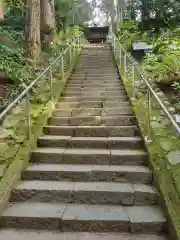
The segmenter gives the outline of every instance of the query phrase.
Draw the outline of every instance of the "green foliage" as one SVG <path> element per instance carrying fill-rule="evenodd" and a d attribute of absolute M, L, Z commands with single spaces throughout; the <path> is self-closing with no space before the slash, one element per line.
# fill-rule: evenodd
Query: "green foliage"
<path fill-rule="evenodd" d="M 132 46 L 134 42 L 141 41 L 148 41 L 148 37 L 146 32 L 143 32 L 139 30 L 138 23 L 134 22 L 136 21 L 132 21 L 128 20 L 130 21 L 125 21 L 123 25 L 120 25 L 120 27 L 118 33 L 118 38 L 123 45 L 124 45 L 127 50 L 132 50 Z"/>
<path fill-rule="evenodd" d="M 171 85 L 175 82 L 179 82 L 180 80 L 180 38 L 178 35 L 177 37 L 167 38 L 163 37 L 158 38 L 156 42 L 154 44 L 152 53 L 148 53 L 145 58 L 144 65 L 144 69 L 149 73 L 156 83 L 159 83 L 167 86 Z"/>

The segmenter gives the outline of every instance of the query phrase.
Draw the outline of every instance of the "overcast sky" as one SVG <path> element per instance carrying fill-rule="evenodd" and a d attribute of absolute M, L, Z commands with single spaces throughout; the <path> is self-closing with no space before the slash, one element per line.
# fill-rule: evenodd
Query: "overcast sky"
<path fill-rule="evenodd" d="M 103 26 L 107 24 L 107 19 L 106 15 L 103 11 L 102 12 L 100 8 L 95 8 L 93 12 L 93 19 L 90 21 L 89 22 L 90 25 L 97 24 L 99 26 Z M 101 4 L 102 0 L 96 0 L 97 4 Z M 89 3 L 93 1 L 91 0 L 87 0 Z"/>

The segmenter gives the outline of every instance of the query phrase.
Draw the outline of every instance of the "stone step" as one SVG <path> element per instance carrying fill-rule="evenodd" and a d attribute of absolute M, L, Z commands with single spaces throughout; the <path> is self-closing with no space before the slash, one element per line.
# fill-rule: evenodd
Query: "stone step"
<path fill-rule="evenodd" d="M 74 137 L 68 136 L 48 135 L 44 135 L 38 138 L 38 146 L 41 147 L 53 147 L 74 148 L 98 148 L 117 149 L 138 149 L 143 148 L 144 144 L 143 139 L 139 137 L 88 137 Z"/>
<path fill-rule="evenodd" d="M 115 73 L 119 74 L 116 67 L 115 66 L 110 64 L 109 66 L 107 65 L 101 64 L 101 65 L 94 63 L 95 64 L 89 63 L 86 64 L 88 65 L 84 65 L 84 68 L 82 64 L 78 66 L 76 70 L 78 71 L 74 71 L 73 74 L 75 73 L 78 74 L 76 73 L 83 74 L 89 74 L 89 76 L 92 72 L 92 74 L 97 73 L 97 74 L 101 73 L 102 75 L 106 75 L 103 73 L 115 74 Z M 88 68 L 89 65 L 92 65 L 89 69 Z M 100 72 L 97 71 L 100 70 Z M 104 70 L 104 73 L 103 71 Z"/>
<path fill-rule="evenodd" d="M 64 109 L 71 108 L 112 108 L 127 107 L 131 106 L 130 102 L 128 101 L 115 101 L 117 102 L 111 101 L 84 101 L 80 102 L 80 101 L 69 102 L 59 101 L 60 102 L 56 104 L 56 108 L 59 109 L 66 108 Z"/>
<path fill-rule="evenodd" d="M 110 91 L 112 92 L 108 91 L 103 91 L 95 92 L 91 91 L 87 92 L 79 91 L 81 92 L 69 92 L 71 93 L 65 91 L 63 94 L 64 97 L 74 97 L 87 98 L 94 99 L 94 97 L 97 101 L 98 99 L 103 101 L 104 100 L 108 98 L 114 97 L 113 98 L 113 100 L 116 96 L 116 98 L 120 98 L 120 99 L 125 97 L 125 99 L 128 99 L 127 94 L 127 93 L 123 91 L 116 92 Z"/>
<path fill-rule="evenodd" d="M 113 60 L 112 56 L 104 54 L 105 55 L 101 55 L 102 53 L 98 54 L 97 54 L 92 57 L 88 55 L 84 56 L 81 57 L 83 58 L 81 58 L 78 66 L 80 65 L 89 67 L 88 66 L 89 63 L 92 63 L 92 65 L 96 66 L 97 63 L 98 67 L 100 65 L 109 67 L 110 66 L 115 66 L 115 65 L 112 60 Z"/>
<path fill-rule="evenodd" d="M 121 166 L 113 165 L 115 166 L 103 165 L 86 165 L 80 164 L 82 165 L 70 164 L 41 164 L 37 163 L 39 164 L 34 164 L 29 166 L 22 174 L 22 180 L 32 180 L 55 181 L 74 181 L 83 182 L 81 181 L 90 182 L 99 181 L 103 182 L 106 181 L 126 183 L 139 183 L 148 184 L 152 183 L 153 177 L 152 171 L 148 167 L 140 166 Z"/>
<path fill-rule="evenodd" d="M 78 84 L 69 82 L 68 87 L 67 85 L 68 89 L 72 87 L 72 88 L 76 87 L 75 88 L 82 87 L 86 88 L 84 87 L 91 88 L 116 88 L 117 86 L 123 88 L 124 90 L 124 85 L 121 84 L 123 83 L 118 82 L 120 83 L 105 83 L 100 85 L 100 84 L 93 82 L 95 83 L 90 84 L 86 83 L 86 82 Z"/>
<path fill-rule="evenodd" d="M 117 69 L 114 65 L 114 67 L 105 66 L 99 67 L 97 66 L 93 67 L 95 66 L 88 67 L 90 66 L 83 66 L 85 67 L 77 65 L 75 72 L 77 73 L 78 72 L 82 73 L 80 72 L 84 71 L 86 73 L 90 73 L 94 71 L 98 72 L 98 70 L 103 73 L 103 71 L 108 72 L 108 71 L 113 73 L 113 75 L 116 71 L 118 73 Z M 113 66 L 112 63 L 111 66 Z"/>
<path fill-rule="evenodd" d="M 86 77 L 88 78 L 83 77 L 79 78 L 79 77 L 75 79 L 69 79 L 69 84 L 73 84 L 77 85 L 81 84 L 82 85 L 89 86 L 89 85 L 102 87 L 111 86 L 124 86 L 118 82 L 121 80 L 117 79 L 112 80 L 112 78 L 103 78 L 105 79 L 92 78 Z M 108 81 L 112 81 L 111 84 L 108 84 Z"/>
<path fill-rule="evenodd" d="M 71 75 L 73 76 L 69 79 L 69 83 L 74 83 L 79 84 L 77 83 L 91 84 L 95 84 L 95 83 L 99 85 L 106 84 L 108 84 L 109 81 L 111 81 L 111 84 L 120 84 L 119 76 L 106 76 L 102 77 L 98 76 L 94 76 L 88 75 L 90 76 L 85 75 L 77 76 Z"/>
<path fill-rule="evenodd" d="M 79 80 L 83 81 L 83 80 L 87 81 L 91 82 L 90 81 L 98 83 L 109 83 L 110 80 L 111 82 L 111 84 L 116 83 L 120 83 L 120 76 L 117 74 L 108 74 L 104 76 L 101 74 L 97 75 L 97 74 L 90 75 L 92 74 L 72 74 L 71 78 L 70 79 L 70 80 L 75 82 Z"/>
<path fill-rule="evenodd" d="M 148 156 L 146 152 L 139 150 L 133 150 L 129 149 L 123 150 L 110 149 L 112 150 L 106 149 L 95 149 L 73 148 L 67 148 L 69 149 L 61 148 L 38 148 L 32 152 L 31 155 L 31 162 L 39 163 L 72 164 L 86 164 L 109 165 L 147 165 L 148 163 Z"/>
<path fill-rule="evenodd" d="M 118 73 L 117 68 L 115 66 L 111 67 L 103 66 L 102 67 L 94 66 L 89 67 L 77 66 L 76 71 L 74 72 L 79 73 L 89 73 L 90 75 L 91 71 L 93 73 L 95 72 L 104 74 L 103 73 L 109 72 L 115 74 L 113 73 Z"/>
<path fill-rule="evenodd" d="M 140 183 L 129 183 L 107 182 L 85 182 L 45 181 L 41 181 L 33 180 L 31 181 L 20 181 L 15 188 L 11 191 L 10 201 L 13 202 L 21 201 L 46 202 L 76 203 L 96 204 L 100 204 L 131 205 L 153 205 L 157 204 L 158 198 L 158 193 L 155 188 L 149 185 L 144 184 Z"/>
<path fill-rule="evenodd" d="M 131 107 L 122 107 L 117 108 L 75 108 L 63 109 L 63 111 L 60 107 L 60 109 L 55 109 L 52 115 L 54 117 L 70 117 L 87 116 L 106 116 L 123 115 L 133 115 L 133 112 Z"/>
<path fill-rule="evenodd" d="M 84 58 L 80 59 L 79 64 L 76 66 L 80 66 L 84 67 L 83 66 L 87 68 L 89 65 L 90 63 L 92 68 L 92 66 L 96 66 L 96 64 L 101 66 L 105 66 L 110 67 L 110 66 L 114 67 L 115 66 L 115 62 L 114 64 L 112 56 L 106 55 L 96 54 L 96 56 L 94 55 L 92 59 L 92 57 L 88 55 L 82 57 Z"/>
<path fill-rule="evenodd" d="M 124 90 L 109 91 L 99 90 L 95 91 L 91 89 L 92 90 L 88 90 L 80 89 L 77 91 L 72 91 L 67 89 L 64 93 L 64 96 L 71 96 L 71 97 L 75 96 L 79 96 L 84 97 L 82 96 L 89 97 L 95 97 L 112 96 L 127 96 L 127 92 Z"/>
<path fill-rule="evenodd" d="M 73 76 L 77 76 L 88 75 L 98 77 L 98 76 L 102 77 L 107 76 L 119 76 L 119 74 L 117 70 L 110 71 L 106 71 L 106 74 L 103 74 L 97 71 L 100 69 L 101 69 L 101 65 L 96 66 L 99 68 L 93 71 L 94 70 L 90 70 L 85 72 L 76 71 L 71 75 Z M 102 66 L 105 67 L 105 66 L 106 65 Z"/>
<path fill-rule="evenodd" d="M 114 64 L 99 64 L 95 62 L 96 63 L 92 63 L 90 60 L 90 62 L 86 62 L 83 66 L 83 64 L 79 64 L 77 67 L 77 70 L 79 70 L 78 73 L 80 73 L 80 70 L 84 71 L 84 73 L 89 73 L 89 74 L 94 71 L 97 71 L 98 69 L 102 70 L 104 69 L 107 73 L 108 71 L 112 73 L 112 74 L 117 73 L 118 73 L 117 69 Z M 92 66 L 89 68 L 88 70 L 88 66 Z M 76 72 L 75 70 L 74 74 Z M 103 76 L 103 73 L 102 74 Z"/>
<path fill-rule="evenodd" d="M 64 232 L 70 231 L 93 232 L 118 232 L 122 233 L 124 232 L 154 234 L 159 234 L 163 233 L 166 226 L 166 219 L 158 206 L 130 206 L 122 207 L 124 206 L 105 205 L 75 204 L 51 203 L 22 202 L 18 203 L 11 203 L 1 216 L 1 228 L 12 228 L 29 229 L 60 230 Z"/>
<path fill-rule="evenodd" d="M 77 85 L 77 86 L 75 85 L 73 86 L 68 86 L 66 90 L 66 92 L 79 92 L 83 91 L 86 92 L 91 91 L 89 92 L 96 91 L 125 91 L 123 86 L 116 86 L 110 87 L 112 86 L 108 87 L 101 85 L 103 86 L 99 86 L 99 85 L 92 87 L 91 85 L 89 86 Z"/>
<path fill-rule="evenodd" d="M 123 102 L 127 100 L 127 101 L 129 100 L 128 96 L 109 96 L 95 97 L 91 96 L 87 97 L 86 96 L 84 97 L 78 96 L 72 97 L 64 96 L 66 97 L 62 97 L 61 96 L 60 101 L 69 102 L 84 101 L 112 101 L 117 102 L 121 101 Z"/>
<path fill-rule="evenodd" d="M 137 122 L 136 117 L 131 115 L 125 115 L 101 116 L 86 116 L 68 117 L 52 117 L 48 120 L 48 124 L 50 125 L 61 126 L 65 125 L 74 126 L 102 126 L 100 125 L 107 126 L 126 126 L 135 125 Z"/>
<path fill-rule="evenodd" d="M 140 134 L 140 132 L 138 126 L 134 125 L 135 126 L 53 126 L 47 125 L 49 126 L 44 126 L 43 132 L 45 133 L 43 134 L 54 135 L 68 136 L 79 137 L 112 137 L 110 136 L 119 137 L 128 137 L 139 136 Z"/>
<path fill-rule="evenodd" d="M 87 70 L 80 68 L 75 71 L 72 75 L 72 76 L 80 74 L 78 75 L 81 76 L 83 75 L 88 76 L 93 76 L 97 74 L 97 76 L 102 75 L 106 76 L 107 75 L 118 76 L 118 71 L 115 69 L 111 68 L 111 70 L 109 69 L 104 68 L 106 67 L 101 68 L 103 67 L 99 67 L 97 68 L 95 70 L 95 68 Z"/>
<path fill-rule="evenodd" d="M 80 232 L 61 232 L 60 230 L 56 231 L 48 230 L 50 231 L 43 230 L 33 231 L 35 230 L 19 229 L 1 229 L 0 232 L 0 237 L 1 239 L 12 240 L 12 239 L 17 240 L 25 240 L 23 239 L 30 240 L 50 240 L 48 239 L 55 240 L 101 240 L 102 238 L 105 240 L 168 240 L 163 236 L 152 235 L 142 234 L 138 234 L 118 233 L 100 233 Z"/>
<path fill-rule="evenodd" d="M 149 167 L 149 159 L 132 106 L 112 55 L 110 44 L 87 44 L 84 49 L 76 68 L 68 82 L 66 89 L 60 98 L 49 121 L 49 125 L 45 126 L 43 130 L 44 134 L 37 140 L 38 147 L 30 155 L 30 165 L 22 174 L 21 181 L 14 186 L 10 199 L 10 204 L 0 216 L 0 239 L 20 239 L 48 240 L 52 237 L 52 240 L 72 240 L 99 240 L 103 238 L 107 240 L 167 240 L 163 236 L 167 231 L 168 225 L 159 205 L 160 201 L 160 195 L 154 186 L 154 179 L 153 172 Z"/>

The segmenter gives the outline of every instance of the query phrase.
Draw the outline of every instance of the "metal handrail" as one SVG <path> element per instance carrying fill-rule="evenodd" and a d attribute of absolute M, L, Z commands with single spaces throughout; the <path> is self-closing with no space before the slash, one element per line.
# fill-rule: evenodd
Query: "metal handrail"
<path fill-rule="evenodd" d="M 48 73 L 49 73 L 50 83 L 50 91 L 52 91 L 52 69 L 56 63 L 60 60 L 61 60 L 61 71 L 62 79 L 64 79 L 64 60 L 63 58 L 65 54 L 69 52 L 70 56 L 70 67 L 72 63 L 72 57 L 73 53 L 75 56 L 75 46 L 72 45 L 77 42 L 78 48 L 82 46 L 82 42 L 84 35 L 83 33 L 82 33 L 75 37 L 66 49 L 39 75 L 30 85 L 26 87 L 24 91 L 11 103 L 6 107 L 2 113 L 0 113 L 0 122 L 4 119 L 11 110 L 16 106 L 26 97 L 26 107 L 27 119 L 29 131 L 30 134 L 31 123 L 30 125 L 30 106 L 29 91 L 35 86 L 38 81 Z M 52 99 L 52 92 L 50 92 L 50 95 Z"/>
<path fill-rule="evenodd" d="M 133 95 L 134 97 L 134 93 L 135 83 L 134 85 L 135 77 L 135 69 L 139 74 L 140 76 L 148 90 L 148 111 L 149 125 L 150 125 L 151 120 L 150 122 L 151 100 L 151 95 L 153 96 L 165 114 L 175 129 L 178 135 L 180 135 L 180 127 L 176 122 L 166 107 L 162 102 L 145 77 L 141 72 L 139 65 L 131 55 L 132 54 L 128 53 L 119 41 L 117 37 L 116 37 L 114 33 L 112 33 L 112 44 L 115 52 L 118 46 L 119 51 L 120 65 L 121 65 L 122 57 L 122 52 L 124 52 L 124 64 L 125 62 L 124 71 L 125 74 L 124 78 L 126 78 L 127 62 L 127 57 L 130 61 L 132 65 L 132 79 Z M 150 127 L 150 126 L 148 126 L 148 130 Z M 121 70 L 121 66 L 120 67 Z"/>

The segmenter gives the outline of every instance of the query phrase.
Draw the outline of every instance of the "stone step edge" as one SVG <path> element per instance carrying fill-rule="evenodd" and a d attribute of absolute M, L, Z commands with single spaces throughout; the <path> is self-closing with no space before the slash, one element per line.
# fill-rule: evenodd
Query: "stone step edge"
<path fill-rule="evenodd" d="M 22 229 L 1 229 L 0 232 L 0 238 L 6 240 L 4 239 L 11 240 L 13 239 L 24 240 L 26 236 L 27 239 L 42 240 L 46 239 L 45 240 L 49 239 L 54 240 L 102 240 L 103 237 L 104 239 L 105 240 L 151 240 L 149 239 L 158 240 L 167 240 L 165 236 L 161 235 L 157 236 L 157 235 L 138 234 L 118 233 L 109 232 L 108 234 L 106 233 L 101 233 L 81 232 L 68 232 L 54 231 L 48 230 L 50 231 L 42 230 L 36 231 L 32 230 Z"/>
<path fill-rule="evenodd" d="M 83 148 L 87 143 L 87 147 L 92 145 L 93 147 L 100 148 L 105 148 L 105 147 L 110 149 L 113 148 L 117 148 L 119 147 L 121 149 L 125 147 L 126 144 L 128 148 L 128 143 L 132 149 L 133 145 L 140 148 L 140 146 L 144 147 L 143 140 L 141 137 L 76 137 L 68 136 L 50 135 L 46 135 L 46 134 L 39 137 L 37 143 L 38 147 L 49 146 L 50 148 L 53 144 L 56 147 L 71 147 L 75 146 L 74 148 L 79 147 L 77 146 L 83 144 Z M 119 146 L 122 145 L 122 148 Z M 98 146 L 102 146 L 103 147 L 98 147 Z"/>
<path fill-rule="evenodd" d="M 145 184 L 131 183 L 104 182 L 95 182 L 97 181 L 89 182 L 51 181 L 34 180 L 25 180 L 19 182 L 16 187 L 12 190 L 10 198 L 10 202 L 19 201 L 24 201 L 33 200 L 43 202 L 52 202 L 50 201 L 69 203 L 67 202 L 74 203 L 107 204 L 115 204 L 130 205 L 128 206 L 143 204 L 156 205 L 158 201 L 159 195 L 157 191 L 153 186 Z"/>
<path fill-rule="evenodd" d="M 140 133 L 138 125 L 120 126 L 112 126 L 108 125 L 104 126 L 100 125 L 101 126 L 76 126 L 68 125 L 70 126 L 64 125 L 65 126 L 49 125 L 45 125 L 43 128 L 43 132 L 44 134 L 53 135 L 58 135 L 62 136 L 67 135 L 69 136 L 70 135 L 73 137 L 81 137 L 79 136 L 86 137 L 93 137 L 91 136 L 105 137 L 114 136 L 112 137 L 118 136 L 116 137 L 125 136 L 140 136 Z"/>
<path fill-rule="evenodd" d="M 136 183 L 151 184 L 153 181 L 153 173 L 148 167 L 142 166 L 135 166 L 119 165 L 121 166 L 116 165 L 112 166 L 108 165 L 94 165 L 80 164 L 82 165 L 76 164 L 58 164 L 38 163 L 36 164 L 30 164 L 26 170 L 22 174 L 21 180 L 28 180 L 61 181 L 70 181 L 89 182 L 100 181 L 105 182 L 109 181 L 113 182 L 130 183 Z"/>
<path fill-rule="evenodd" d="M 102 205 L 80 204 L 70 204 L 48 203 L 24 202 L 22 203 L 11 203 L 9 206 L 0 217 L 0 222 L 1 228 L 6 227 L 6 228 L 47 229 L 59 229 L 62 231 L 72 231 L 109 232 L 116 232 L 147 233 L 164 233 L 166 226 L 166 220 L 161 210 L 158 206 L 128 206 Z"/>

